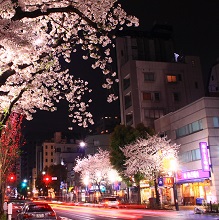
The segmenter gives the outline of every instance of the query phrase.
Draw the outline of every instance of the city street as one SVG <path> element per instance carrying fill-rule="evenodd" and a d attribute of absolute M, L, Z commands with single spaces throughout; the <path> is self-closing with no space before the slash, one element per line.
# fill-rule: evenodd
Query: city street
<path fill-rule="evenodd" d="M 179 211 L 171 210 L 154 210 L 138 208 L 134 209 L 135 208 L 113 208 L 93 207 L 94 204 L 86 204 L 86 206 L 82 205 L 84 204 L 78 205 L 74 205 L 66 203 L 61 204 L 59 203 L 49 203 L 56 212 L 59 220 L 108 220 L 112 219 L 123 220 L 136 220 L 140 219 L 147 220 L 188 220 L 219 220 L 219 213 L 209 214 L 194 214 L 194 206 L 180 206 Z M 14 203 L 13 206 L 13 214 L 12 219 L 16 219 L 17 212 L 16 211 L 22 207 L 22 204 Z"/>
<path fill-rule="evenodd" d="M 53 207 L 60 219 L 79 220 L 79 219 L 88 220 L 96 220 L 117 219 L 121 220 L 130 219 L 136 220 L 141 219 L 149 220 L 153 219 L 162 220 L 173 219 L 173 220 L 177 219 L 182 220 L 205 219 L 209 219 L 219 220 L 219 214 L 209 215 L 211 214 L 194 214 L 193 209 L 185 210 L 176 211 L 170 210 L 159 210 L 137 209 L 116 209 L 92 207 L 72 206 L 68 206 L 52 204 Z"/>

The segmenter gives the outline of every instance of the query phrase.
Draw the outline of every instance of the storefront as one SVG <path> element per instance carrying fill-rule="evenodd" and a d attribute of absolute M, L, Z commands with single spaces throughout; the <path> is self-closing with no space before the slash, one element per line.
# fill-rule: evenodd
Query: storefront
<path fill-rule="evenodd" d="M 185 172 L 180 172 L 182 171 L 177 172 L 176 179 L 178 187 L 178 200 L 184 205 L 194 205 L 196 204 L 198 200 L 202 200 L 209 201 L 212 195 L 211 192 L 210 187 L 211 183 L 210 176 L 210 172 L 206 171 L 208 172 L 201 170 L 193 170 Z"/>

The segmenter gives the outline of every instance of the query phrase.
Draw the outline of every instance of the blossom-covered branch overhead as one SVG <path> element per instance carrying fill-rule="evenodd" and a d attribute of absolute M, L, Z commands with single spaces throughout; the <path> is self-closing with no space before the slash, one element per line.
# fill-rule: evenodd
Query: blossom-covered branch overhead
<path fill-rule="evenodd" d="M 114 46 L 113 41 L 115 37 L 115 31 L 123 28 L 124 25 L 131 26 L 138 26 L 138 19 L 127 14 L 116 0 L 62 0 L 58 1 L 44 0 L 38 0 L 34 1 L 26 0 L 4 0 L 0 2 L 0 108 L 1 113 L 9 108 L 13 102 L 12 110 L 26 115 L 29 120 L 37 109 L 54 111 L 56 108 L 54 104 L 65 98 L 69 103 L 69 114 L 73 121 L 84 127 L 93 122 L 91 113 L 87 111 L 90 100 L 83 102 L 82 98 L 85 92 L 92 92 L 87 88 L 88 83 L 82 79 L 75 79 L 68 69 L 63 69 L 60 64 L 60 57 L 63 57 L 66 62 L 71 62 L 71 52 L 76 52 L 80 48 L 83 52 L 83 59 L 93 58 L 92 68 L 100 68 L 105 76 L 106 81 L 103 85 L 104 88 L 111 89 L 113 84 L 117 79 L 116 73 L 112 71 L 111 65 L 113 61 L 111 55 L 111 50 Z M 110 94 L 108 100 L 110 102 L 116 99 L 115 94 Z M 13 101 L 17 99 L 15 103 Z"/>

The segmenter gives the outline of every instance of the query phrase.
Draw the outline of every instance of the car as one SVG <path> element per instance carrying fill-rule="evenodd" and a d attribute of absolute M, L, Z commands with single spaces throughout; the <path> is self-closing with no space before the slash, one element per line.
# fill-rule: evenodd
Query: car
<path fill-rule="evenodd" d="M 100 204 L 100 205 L 104 207 L 115 208 L 119 208 L 119 202 L 117 198 L 115 197 L 105 197 L 101 199 Z"/>
<path fill-rule="evenodd" d="M 57 216 L 55 212 L 49 204 L 44 202 L 28 202 L 30 203 L 25 203 L 25 204 L 22 209 L 17 211 L 18 212 L 17 219 L 18 220 L 24 220 L 22 219 L 29 220 L 27 219 L 35 220 L 39 220 L 43 219 L 50 220 L 57 220 Z"/>

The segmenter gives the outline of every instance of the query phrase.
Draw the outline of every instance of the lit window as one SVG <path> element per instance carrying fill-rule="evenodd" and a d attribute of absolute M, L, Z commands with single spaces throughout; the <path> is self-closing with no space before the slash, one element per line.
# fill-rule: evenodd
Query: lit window
<path fill-rule="evenodd" d="M 143 92 L 143 100 L 151 100 L 152 99 L 151 94 L 152 93 L 147 92 Z"/>
<path fill-rule="evenodd" d="M 177 82 L 177 78 L 176 75 L 167 75 L 167 82 L 171 83 L 176 82 Z"/>

